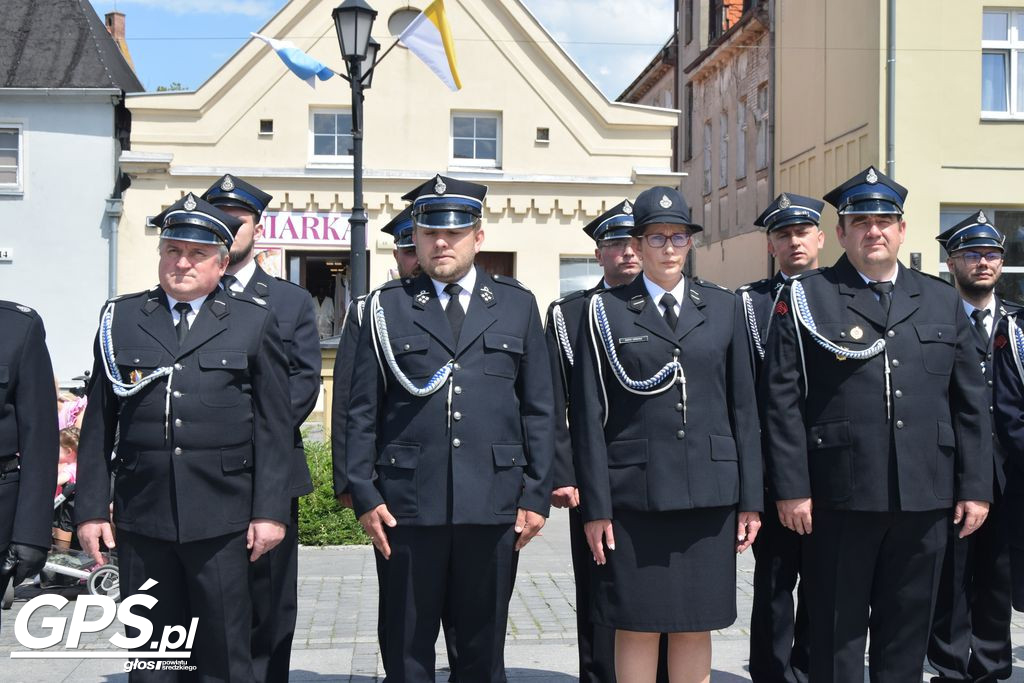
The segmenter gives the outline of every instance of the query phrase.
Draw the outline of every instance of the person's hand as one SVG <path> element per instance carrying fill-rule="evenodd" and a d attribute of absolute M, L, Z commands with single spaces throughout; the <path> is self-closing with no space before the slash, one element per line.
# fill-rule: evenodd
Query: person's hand
<path fill-rule="evenodd" d="M 246 540 L 246 548 L 252 551 L 250 555 L 250 562 L 254 562 L 260 557 L 274 548 L 283 540 L 286 529 L 286 525 L 278 521 L 266 519 L 253 519 L 249 525 Z"/>
<path fill-rule="evenodd" d="M 989 512 L 990 503 L 982 501 L 960 501 L 955 505 L 953 523 L 958 525 L 963 521 L 963 526 L 959 533 L 959 538 L 962 539 L 978 530 L 985 521 Z"/>
<path fill-rule="evenodd" d="M 551 496 L 551 506 L 558 508 L 576 508 L 579 504 L 579 493 L 577 488 L 572 486 L 566 486 L 553 490 Z"/>
<path fill-rule="evenodd" d="M 385 528 L 397 526 L 397 521 L 391 514 L 385 504 L 381 504 L 359 517 L 359 521 L 365 531 L 369 535 L 374 546 L 386 559 L 390 558 L 391 552 Z"/>
<path fill-rule="evenodd" d="M 115 549 L 115 542 L 112 527 L 109 522 L 101 520 L 91 520 L 79 524 L 77 528 L 77 536 L 82 549 L 99 565 L 104 565 L 105 561 L 101 553 L 100 542 L 108 549 Z"/>
<path fill-rule="evenodd" d="M 803 535 L 812 533 L 812 498 L 800 498 L 796 499 L 780 500 L 776 502 L 780 522 L 783 526 L 799 534 Z"/>
<path fill-rule="evenodd" d="M 352 497 L 350 493 L 344 493 L 337 496 L 336 499 L 339 505 L 343 508 L 353 508 Z"/>
<path fill-rule="evenodd" d="M 18 586 L 28 577 L 39 573 L 46 563 L 47 549 L 31 545 L 16 543 L 11 543 L 4 554 L 0 567 L 0 577 L 11 577 L 11 586 Z"/>
<path fill-rule="evenodd" d="M 738 516 L 738 522 L 736 552 L 742 553 L 752 545 L 756 537 L 761 526 L 760 514 L 756 512 L 740 512 Z"/>
<path fill-rule="evenodd" d="M 529 543 L 532 538 L 536 536 L 544 526 L 546 520 L 544 516 L 532 511 L 521 508 L 517 510 L 517 517 L 515 523 L 515 533 L 519 535 L 515 545 L 515 550 L 519 551 Z"/>
<path fill-rule="evenodd" d="M 585 535 L 595 561 L 599 565 L 604 565 L 606 562 L 605 547 L 609 550 L 615 550 L 615 544 L 612 521 L 609 519 L 600 519 L 584 523 L 584 527 Z"/>

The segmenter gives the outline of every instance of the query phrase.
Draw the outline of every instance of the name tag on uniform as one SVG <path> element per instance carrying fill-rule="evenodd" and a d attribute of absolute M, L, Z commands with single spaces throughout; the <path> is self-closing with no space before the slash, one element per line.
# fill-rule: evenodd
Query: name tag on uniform
<path fill-rule="evenodd" d="M 645 335 L 646 336 L 640 336 L 621 338 L 617 339 L 619 344 L 625 344 L 634 343 L 645 342 L 649 341 L 649 337 Z"/>

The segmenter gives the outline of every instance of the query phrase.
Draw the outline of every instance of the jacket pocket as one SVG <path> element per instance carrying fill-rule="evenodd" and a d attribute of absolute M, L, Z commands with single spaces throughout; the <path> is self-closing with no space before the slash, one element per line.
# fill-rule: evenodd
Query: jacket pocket
<path fill-rule="evenodd" d="M 946 375 L 951 373 L 955 359 L 956 329 L 954 325 L 934 323 L 919 323 L 914 325 L 920 344 L 924 368 L 928 372 L 933 374 Z"/>
<path fill-rule="evenodd" d="M 514 379 L 517 374 L 519 363 L 524 350 L 523 340 L 519 337 L 489 332 L 483 334 L 484 356 L 484 373 Z"/>
<path fill-rule="evenodd" d="M 628 440 L 613 441 L 607 445 L 607 457 L 608 467 L 622 467 L 632 465 L 646 464 L 649 458 L 647 448 L 648 439 L 632 439 Z"/>
<path fill-rule="evenodd" d="M 415 378 L 429 377 L 440 368 L 443 363 L 429 361 L 430 336 L 426 333 L 390 339 L 390 346 L 399 367 L 408 377 Z"/>
<path fill-rule="evenodd" d="M 384 447 L 379 453 L 376 464 L 378 478 L 377 485 L 390 511 L 395 515 L 410 516 L 418 514 L 418 493 L 416 473 L 420 451 L 420 444 L 393 442 Z"/>
<path fill-rule="evenodd" d="M 241 402 L 243 394 L 242 387 L 248 376 L 248 357 L 244 351 L 221 350 L 198 353 L 198 362 L 200 370 L 200 400 L 206 406 L 219 408 L 236 406 Z"/>
<path fill-rule="evenodd" d="M 717 461 L 738 461 L 738 454 L 734 438 L 730 436 L 714 435 L 710 435 L 710 449 L 711 459 Z"/>
<path fill-rule="evenodd" d="M 494 465 L 494 472 L 491 490 L 491 496 L 494 514 L 514 514 L 523 488 L 523 468 L 528 463 L 522 443 L 510 443 L 508 444 L 492 444 L 492 454 Z"/>
<path fill-rule="evenodd" d="M 133 382 L 132 374 L 136 372 L 136 377 L 144 378 L 152 374 L 161 364 L 164 352 L 159 349 L 151 348 L 129 348 L 115 350 L 115 359 L 122 375 L 121 380 L 127 383 Z M 141 390 L 135 399 L 139 405 L 146 405 L 159 398 L 163 400 L 165 394 L 164 390 L 166 379 L 156 381 Z"/>
<path fill-rule="evenodd" d="M 618 507 L 635 510 L 647 510 L 647 489 L 646 466 L 649 460 L 648 439 L 631 439 L 610 442 L 607 447 L 608 476 L 613 508 Z"/>
<path fill-rule="evenodd" d="M 853 481 L 851 449 L 852 443 L 849 420 L 836 420 L 812 425 L 807 431 L 808 464 L 811 486 L 814 496 L 833 503 L 845 501 L 853 494 Z"/>

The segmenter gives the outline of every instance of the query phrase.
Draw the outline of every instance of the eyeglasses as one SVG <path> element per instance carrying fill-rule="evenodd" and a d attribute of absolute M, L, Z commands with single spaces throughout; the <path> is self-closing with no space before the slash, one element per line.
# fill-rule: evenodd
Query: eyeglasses
<path fill-rule="evenodd" d="M 971 251 L 957 253 L 955 257 L 963 260 L 963 262 L 969 266 L 977 266 L 983 260 L 988 263 L 996 263 L 1004 259 L 1004 253 L 996 251 L 982 253 Z"/>
<path fill-rule="evenodd" d="M 673 248 L 685 248 L 690 242 L 692 236 L 684 231 L 679 233 L 674 233 L 670 236 L 662 233 L 658 233 L 648 234 L 643 236 L 649 246 L 656 249 L 663 248 L 670 239 Z"/>

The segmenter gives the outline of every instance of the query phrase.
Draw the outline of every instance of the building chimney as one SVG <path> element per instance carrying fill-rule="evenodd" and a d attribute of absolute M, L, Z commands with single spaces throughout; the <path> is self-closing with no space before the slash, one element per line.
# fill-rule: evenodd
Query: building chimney
<path fill-rule="evenodd" d="M 105 27 L 117 45 L 129 66 L 134 70 L 134 65 L 128 47 L 126 40 L 126 28 L 125 14 L 115 11 L 105 14 Z"/>

